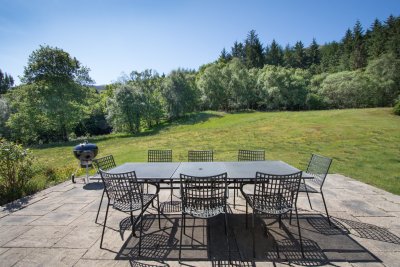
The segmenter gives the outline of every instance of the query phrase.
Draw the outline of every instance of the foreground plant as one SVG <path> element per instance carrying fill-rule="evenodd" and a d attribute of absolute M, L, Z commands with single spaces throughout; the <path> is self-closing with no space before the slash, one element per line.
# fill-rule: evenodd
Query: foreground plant
<path fill-rule="evenodd" d="M 24 190 L 25 186 L 29 180 L 33 177 L 34 173 L 32 166 L 33 162 L 33 158 L 32 154 L 29 150 L 25 149 L 20 145 L 12 142 L 9 142 L 4 139 L 0 139 L 0 204 L 3 204 L 20 197 L 24 195 Z"/>

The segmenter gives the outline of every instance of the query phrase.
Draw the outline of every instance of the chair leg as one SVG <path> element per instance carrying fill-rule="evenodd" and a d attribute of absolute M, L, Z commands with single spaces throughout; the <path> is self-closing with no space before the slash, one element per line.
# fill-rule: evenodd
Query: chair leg
<path fill-rule="evenodd" d="M 170 203 L 172 206 L 173 200 L 173 184 L 171 179 L 170 186 L 171 184 L 170 197 Z"/>
<path fill-rule="evenodd" d="M 105 190 L 103 190 L 103 191 L 100 203 L 99 204 L 98 211 L 96 217 L 95 222 L 96 224 L 99 216 L 99 215 L 101 207 L 103 201 L 104 193 L 105 195 Z"/>
<path fill-rule="evenodd" d="M 236 198 L 236 189 L 237 183 L 236 182 L 232 183 L 234 184 L 234 199 L 233 203 L 234 205 L 233 204 L 235 210 L 236 207 L 236 200 L 235 202 Z"/>
<path fill-rule="evenodd" d="M 104 248 L 102 246 L 105 230 L 106 224 L 108 213 L 109 208 L 110 204 L 108 200 L 106 211 L 104 222 L 103 226 L 102 235 L 101 237 L 100 248 Z"/>
<path fill-rule="evenodd" d="M 312 206 L 309 195 L 306 184 L 305 183 L 304 181 L 305 186 L 305 190 L 308 200 L 311 210 L 312 208 L 313 210 Z"/>
<path fill-rule="evenodd" d="M 160 206 L 159 197 L 157 193 L 157 205 L 158 217 L 159 225 L 159 229 L 161 229 L 161 225 L 160 212 Z"/>
<path fill-rule="evenodd" d="M 321 194 L 323 201 L 326 213 L 329 225 L 331 226 L 331 223 L 327 208 L 325 199 L 322 191 L 321 190 Z"/>
<path fill-rule="evenodd" d="M 186 234 L 185 229 L 186 231 L 186 216 L 187 215 L 183 214 L 183 233 Z"/>
<path fill-rule="evenodd" d="M 253 209 L 252 216 L 252 238 L 253 243 L 252 247 L 253 251 L 253 259 L 255 259 L 255 214 Z"/>
<path fill-rule="evenodd" d="M 292 219 L 292 210 L 290 210 L 289 224 L 291 225 Z"/>
<path fill-rule="evenodd" d="M 225 230 L 226 240 L 228 248 L 228 259 L 230 264 L 231 260 L 231 255 L 230 248 L 229 237 L 228 233 L 229 235 L 228 220 L 228 215 L 226 211 L 226 209 L 224 214 L 225 220 Z"/>
<path fill-rule="evenodd" d="M 183 233 L 185 227 L 184 224 L 185 226 L 184 222 L 185 218 L 184 219 L 184 215 L 182 212 L 181 219 L 181 225 L 180 238 L 179 253 L 179 263 L 181 260 L 181 249 L 182 245 Z"/>
<path fill-rule="evenodd" d="M 303 246 L 302 242 L 302 238 L 301 233 L 299 220 L 297 208 L 297 206 L 296 204 L 295 210 L 297 222 L 299 236 L 300 242 L 301 251 L 303 259 L 305 257 L 304 254 Z"/>
<path fill-rule="evenodd" d="M 245 221 L 246 225 L 246 229 L 248 229 L 248 204 L 246 199 L 246 213 L 245 217 L 246 223 Z"/>
<path fill-rule="evenodd" d="M 134 227 L 135 229 L 135 224 L 133 220 L 133 212 L 131 209 L 130 214 L 130 219 L 132 227 L 132 236 L 136 237 L 135 231 Z"/>
<path fill-rule="evenodd" d="M 141 217 L 140 219 L 140 228 L 139 232 L 140 230 L 139 237 L 139 250 L 138 255 L 140 258 L 141 254 L 141 246 L 142 240 L 143 224 L 143 218 Z M 143 216 L 144 212 L 143 208 L 142 210 L 142 214 L 140 215 Z"/>

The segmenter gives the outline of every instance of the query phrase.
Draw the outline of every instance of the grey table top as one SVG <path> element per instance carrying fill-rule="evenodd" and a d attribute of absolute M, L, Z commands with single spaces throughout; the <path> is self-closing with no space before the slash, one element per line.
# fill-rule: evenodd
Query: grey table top
<path fill-rule="evenodd" d="M 268 161 L 252 161 L 230 162 L 182 162 L 160 163 L 125 163 L 110 170 L 111 173 L 118 173 L 122 172 L 135 171 L 138 178 L 156 180 L 164 180 L 168 179 L 179 180 L 180 174 L 184 174 L 194 176 L 210 176 L 227 172 L 229 179 L 237 179 L 250 180 L 255 177 L 256 172 L 264 172 L 264 173 L 281 175 L 294 173 L 299 171 L 298 169 L 282 161 Z M 303 173 L 303 178 L 312 178 L 312 176 L 304 172 Z"/>

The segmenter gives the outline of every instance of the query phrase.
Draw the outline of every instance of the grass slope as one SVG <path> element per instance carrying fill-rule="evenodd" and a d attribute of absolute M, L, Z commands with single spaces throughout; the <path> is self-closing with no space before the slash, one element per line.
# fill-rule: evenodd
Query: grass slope
<path fill-rule="evenodd" d="M 283 160 L 301 169 L 305 169 L 311 153 L 326 155 L 334 159 L 330 172 L 343 174 L 400 195 L 400 117 L 391 114 L 391 109 L 371 109 L 338 110 L 298 112 L 259 112 L 230 114 L 214 112 L 203 112 L 194 114 L 174 124 L 164 125 L 153 131 L 136 136 L 112 135 L 100 137 L 90 140 L 99 146 L 99 157 L 109 154 L 113 154 L 118 164 L 131 161 L 147 161 L 147 149 L 173 149 L 173 155 L 174 161 L 186 161 L 188 149 L 214 149 L 214 161 L 236 161 L 238 149 L 266 149 L 266 159 Z M 55 147 L 45 147 L 33 149 L 38 161 L 43 163 L 61 167 L 66 165 L 77 164 L 72 154 L 72 148 L 76 143 L 71 143 Z"/>

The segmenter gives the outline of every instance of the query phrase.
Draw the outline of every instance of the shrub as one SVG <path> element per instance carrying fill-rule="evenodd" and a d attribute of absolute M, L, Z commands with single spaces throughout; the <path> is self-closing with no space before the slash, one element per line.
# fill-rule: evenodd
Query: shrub
<path fill-rule="evenodd" d="M 5 139 L 0 139 L 0 204 L 4 204 L 8 202 L 19 198 L 25 194 L 25 186 L 29 180 L 33 177 L 34 173 L 32 166 L 33 161 L 33 157 L 30 151 L 23 148 L 21 145 L 6 141 Z"/>

